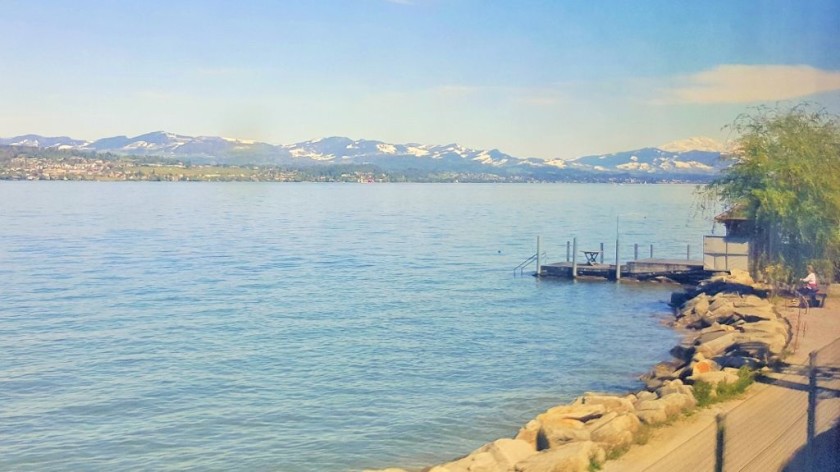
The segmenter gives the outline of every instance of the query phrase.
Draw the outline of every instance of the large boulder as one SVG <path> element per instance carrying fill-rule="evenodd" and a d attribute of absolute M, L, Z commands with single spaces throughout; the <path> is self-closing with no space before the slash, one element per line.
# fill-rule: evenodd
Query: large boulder
<path fill-rule="evenodd" d="M 721 383 L 734 383 L 738 381 L 738 376 L 728 371 L 718 371 L 714 372 L 709 372 L 690 377 L 689 379 L 695 383 L 700 381 L 714 385 Z"/>
<path fill-rule="evenodd" d="M 692 393 L 672 393 L 667 395 L 662 396 L 659 401 L 664 402 L 666 413 L 670 416 L 675 416 L 692 409 L 696 406 L 696 401 Z"/>
<path fill-rule="evenodd" d="M 678 377 L 677 371 L 686 365 L 684 361 L 678 360 L 673 360 L 659 363 L 654 366 L 650 374 L 650 378 L 656 378 L 666 380 L 674 379 Z"/>
<path fill-rule="evenodd" d="M 730 325 L 726 324 L 722 324 L 714 321 L 711 325 L 700 330 L 700 334 L 709 334 L 719 332 L 731 332 L 736 330 L 736 328 Z"/>
<path fill-rule="evenodd" d="M 789 333 L 787 325 L 778 321 L 765 320 L 752 323 L 744 323 L 738 327 L 742 332 L 735 347 L 737 349 L 745 344 L 752 343 L 760 343 L 766 345 L 768 353 L 775 356 L 780 355 L 786 346 L 789 338 Z"/>
<path fill-rule="evenodd" d="M 690 361 L 694 355 L 696 348 L 693 343 L 694 342 L 687 339 L 682 342 L 683 343 L 677 345 L 672 348 L 669 352 L 672 356 L 680 360 L 685 361 Z"/>
<path fill-rule="evenodd" d="M 753 307 L 772 307 L 772 304 L 766 299 L 759 297 L 755 295 L 750 294 L 748 295 L 740 296 L 739 298 L 733 299 L 732 303 L 736 308 Z"/>
<path fill-rule="evenodd" d="M 552 421 L 566 419 L 574 419 L 585 422 L 603 415 L 607 410 L 605 406 L 600 404 L 573 404 L 556 406 L 539 415 L 536 419 L 544 423 L 549 423 Z"/>
<path fill-rule="evenodd" d="M 735 332 L 720 332 L 704 337 L 702 336 L 697 338 L 695 351 L 707 358 L 711 358 L 723 353 L 730 347 L 738 342 L 739 338 L 739 334 Z"/>
<path fill-rule="evenodd" d="M 555 424 L 564 425 L 563 421 L 570 419 L 586 422 L 592 419 L 601 417 L 607 410 L 604 405 L 596 404 L 573 404 L 569 405 L 562 405 L 554 407 L 539 415 L 520 429 L 515 438 L 523 440 L 531 444 L 535 447 L 538 447 L 537 438 L 541 429 L 545 427 L 550 427 Z"/>
<path fill-rule="evenodd" d="M 640 422 L 637 416 L 632 413 L 626 413 L 620 414 L 610 413 L 600 419 L 593 422 L 593 426 L 587 425 L 587 428 L 591 428 L 591 440 L 607 445 L 611 448 L 616 448 L 632 444 L 634 434 L 639 428 Z"/>
<path fill-rule="evenodd" d="M 684 384 L 681 380 L 677 379 L 669 382 L 666 382 L 661 388 L 657 390 L 659 397 L 663 397 L 669 395 L 673 393 L 679 393 L 693 396 L 693 391 L 692 387 Z"/>
<path fill-rule="evenodd" d="M 635 413 L 642 423 L 653 425 L 663 423 L 668 420 L 668 415 L 666 409 L 666 404 L 656 399 L 647 399 L 639 402 Z"/>
<path fill-rule="evenodd" d="M 687 300 L 681 304 L 678 313 L 678 317 L 687 316 L 694 314 L 704 315 L 709 310 L 709 298 L 705 293 L 701 293 L 696 296 Z"/>
<path fill-rule="evenodd" d="M 702 294 L 692 299 L 696 301 L 693 305 L 693 311 L 697 314 L 703 316 L 709 311 L 710 307 L 709 297 L 705 294 Z"/>
<path fill-rule="evenodd" d="M 517 463 L 537 453 L 536 449 L 526 441 L 506 438 L 489 443 L 477 449 L 465 457 L 454 461 L 433 467 L 429 472 L 507 472 Z"/>
<path fill-rule="evenodd" d="M 697 361 L 692 364 L 691 371 L 691 375 L 695 375 L 715 371 L 720 370 L 720 366 L 713 360 L 707 359 L 703 359 Z"/>
<path fill-rule="evenodd" d="M 738 369 L 745 366 L 752 370 L 756 370 L 766 365 L 766 362 L 760 359 L 746 355 L 738 355 L 729 354 L 720 356 L 714 358 L 714 361 L 722 368 L 733 368 Z M 769 354 L 769 349 L 764 348 Z"/>
<path fill-rule="evenodd" d="M 722 302 L 714 306 L 716 304 L 711 305 L 709 311 L 703 318 L 703 320 L 708 326 L 715 322 L 720 323 L 730 323 L 738 319 L 734 305 L 728 300 L 722 298 Z"/>
<path fill-rule="evenodd" d="M 748 271 L 743 270 L 739 269 L 731 269 L 730 272 L 729 277 L 725 279 L 728 283 L 732 283 L 750 286 L 754 285 L 755 283 Z"/>
<path fill-rule="evenodd" d="M 736 315 L 745 321 L 751 323 L 764 320 L 776 320 L 780 317 L 772 305 L 767 305 L 765 306 L 761 306 L 735 307 L 734 311 Z"/>
<path fill-rule="evenodd" d="M 667 420 L 667 418 L 676 416 L 696 406 L 696 401 L 692 393 L 670 393 L 656 400 L 647 400 L 639 402 L 636 406 L 636 413 L 643 422 L 650 424 L 660 423 Z"/>
<path fill-rule="evenodd" d="M 601 446 L 591 441 L 585 441 L 571 443 L 558 448 L 545 451 L 534 455 L 516 464 L 513 472 L 589 472 L 591 463 L 602 463 L 605 458 L 605 451 Z"/>
<path fill-rule="evenodd" d="M 637 396 L 637 400 L 638 401 L 634 402 L 634 406 L 639 404 L 639 402 L 649 400 L 654 400 L 658 399 L 658 395 L 656 393 L 649 391 L 641 391 L 635 396 Z"/>
<path fill-rule="evenodd" d="M 755 359 L 762 365 L 767 365 L 775 355 L 771 353 L 769 344 L 761 340 L 747 340 L 745 339 L 732 346 L 723 356 L 718 356 L 718 358 L 722 357 L 730 359 L 726 367 L 737 367 L 735 359 L 739 357 L 747 359 Z M 778 342 L 778 339 L 774 341 Z M 720 365 L 725 365 L 721 363 Z"/>
<path fill-rule="evenodd" d="M 570 442 L 590 440 L 590 431 L 586 429 L 583 422 L 572 419 L 567 419 L 547 424 L 542 426 L 538 433 L 537 438 L 536 449 L 541 450 L 555 448 L 566 444 Z"/>
<path fill-rule="evenodd" d="M 755 333 L 759 332 L 763 333 L 776 334 L 787 336 L 789 332 L 788 328 L 786 324 L 778 321 L 766 320 L 749 323 L 745 323 L 739 326 L 739 329 L 743 332 L 747 334 Z"/>
<path fill-rule="evenodd" d="M 625 397 L 590 392 L 586 392 L 583 396 L 579 397 L 575 400 L 574 404 L 585 405 L 603 405 L 607 410 L 621 413 L 632 412 L 634 408 L 632 402 Z"/>
<path fill-rule="evenodd" d="M 701 286 L 705 285 L 707 286 L 717 284 L 724 284 L 737 286 L 750 287 L 754 285 L 754 281 L 747 271 L 739 269 L 732 269 L 729 274 L 722 274 L 711 277 L 705 281 Z"/>

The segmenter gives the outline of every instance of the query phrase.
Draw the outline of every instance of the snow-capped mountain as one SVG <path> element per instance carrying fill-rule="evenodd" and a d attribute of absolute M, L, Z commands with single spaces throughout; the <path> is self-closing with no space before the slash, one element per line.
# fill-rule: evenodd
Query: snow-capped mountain
<path fill-rule="evenodd" d="M 0 145 L 6 145 L 23 146 L 53 149 L 77 149 L 88 144 L 87 141 L 73 139 L 65 136 L 57 137 L 45 137 L 32 134 L 8 138 L 0 138 Z"/>
<path fill-rule="evenodd" d="M 282 146 L 293 158 L 304 158 L 321 161 L 362 161 L 377 160 L 390 157 L 405 157 L 424 158 L 436 160 L 451 159 L 457 159 L 475 161 L 486 165 L 499 166 L 516 159 L 497 150 L 484 151 L 465 148 L 455 144 L 444 145 L 392 144 L 369 140 L 353 140 L 341 137 L 332 137 Z"/>
<path fill-rule="evenodd" d="M 657 146 L 658 149 L 669 152 L 678 152 L 701 151 L 723 153 L 728 150 L 726 145 L 708 137 L 693 137 L 682 140 L 676 141 Z"/>
<path fill-rule="evenodd" d="M 514 157 L 497 149 L 487 150 L 472 149 L 455 144 L 437 145 L 415 144 L 394 144 L 373 140 L 355 140 L 344 137 L 331 137 L 284 145 L 274 145 L 260 142 L 209 136 L 194 137 L 159 131 L 133 137 L 119 136 L 104 138 L 90 142 L 64 137 L 21 136 L 0 140 L 0 144 L 171 158 L 197 163 L 307 166 L 311 165 L 340 164 L 374 165 L 386 171 L 470 172 L 531 175 L 537 177 L 588 174 L 635 176 L 715 175 L 725 164 L 719 159 L 724 146 L 708 138 L 692 138 L 660 146 L 610 154 L 586 156 L 570 160 L 525 158 Z"/>
<path fill-rule="evenodd" d="M 582 170 L 587 170 L 599 172 L 625 172 L 633 174 L 713 174 L 718 172 L 726 166 L 725 162 L 721 160 L 721 152 L 699 150 L 677 151 L 669 151 L 659 148 L 645 148 L 637 150 L 610 154 L 580 157 L 567 162 L 567 167 Z"/>
<path fill-rule="evenodd" d="M 165 157 L 195 157 L 212 158 L 233 155 L 242 152 L 264 152 L 273 150 L 275 146 L 268 144 L 228 138 L 203 136 L 193 137 L 160 131 L 133 137 L 119 136 L 100 139 L 83 146 L 79 149 L 103 152 L 110 152 L 122 154 L 145 155 L 153 155 Z"/>

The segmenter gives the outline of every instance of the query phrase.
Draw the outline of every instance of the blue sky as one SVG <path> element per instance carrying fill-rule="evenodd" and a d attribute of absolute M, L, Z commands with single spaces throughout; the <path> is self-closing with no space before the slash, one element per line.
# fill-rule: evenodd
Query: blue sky
<path fill-rule="evenodd" d="M 722 140 L 729 136 L 721 128 L 754 105 L 810 101 L 840 113 L 840 1 L 787 1 L 477 1 L 469 0 L 217 1 L 4 1 L 0 5 L 0 137 L 22 134 L 65 135 L 85 139 L 162 130 L 191 135 L 217 135 L 285 144 L 334 135 L 399 143 L 458 144 L 483 149 L 496 148 L 519 157 L 562 158 L 632 149 L 700 135 Z"/>

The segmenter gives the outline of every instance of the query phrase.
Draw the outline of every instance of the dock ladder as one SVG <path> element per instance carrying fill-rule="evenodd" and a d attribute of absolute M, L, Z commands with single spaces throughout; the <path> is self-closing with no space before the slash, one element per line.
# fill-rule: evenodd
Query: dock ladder
<path fill-rule="evenodd" d="M 536 261 L 539 259 L 542 260 L 547 260 L 547 256 L 545 251 L 540 252 L 536 253 L 532 255 L 521 263 L 518 266 L 514 268 L 514 276 L 518 276 L 516 275 L 523 276 L 524 274 L 524 270 L 527 265 Z"/>

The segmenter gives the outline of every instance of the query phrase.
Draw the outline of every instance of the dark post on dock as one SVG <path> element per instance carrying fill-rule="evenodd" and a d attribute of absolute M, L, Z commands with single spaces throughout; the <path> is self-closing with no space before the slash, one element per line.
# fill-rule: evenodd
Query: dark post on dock
<path fill-rule="evenodd" d="M 615 256 L 615 280 L 619 281 L 621 277 L 620 250 L 619 225 L 619 218 L 617 215 L 616 220 L 616 233 Z"/>

